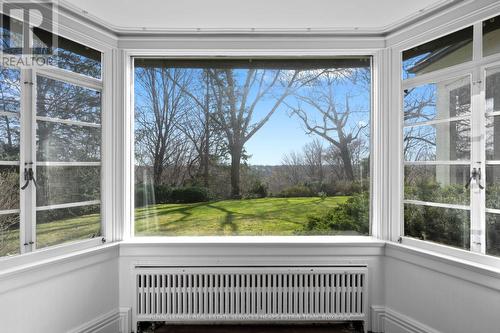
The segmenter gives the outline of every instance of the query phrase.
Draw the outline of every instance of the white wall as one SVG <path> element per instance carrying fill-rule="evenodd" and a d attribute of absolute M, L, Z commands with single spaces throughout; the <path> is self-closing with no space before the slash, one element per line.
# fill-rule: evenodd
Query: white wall
<path fill-rule="evenodd" d="M 386 311 L 393 312 L 394 321 L 391 316 L 386 316 L 385 323 L 385 333 L 413 332 L 440 332 L 444 333 L 499 332 L 500 298 L 500 281 L 498 273 L 476 270 L 459 267 L 445 258 L 432 258 L 406 248 L 388 245 L 384 261 L 385 281 L 385 303 Z M 405 329 L 398 323 L 402 317 L 405 324 L 410 322 L 410 326 L 421 328 L 416 330 Z"/>
<path fill-rule="evenodd" d="M 171 238 L 168 243 L 164 241 L 157 243 L 144 244 L 139 242 L 124 243 L 120 244 L 120 274 L 120 307 L 129 308 L 133 306 L 135 277 L 132 272 L 135 266 L 155 265 L 174 266 L 285 266 L 366 265 L 369 270 L 369 303 L 384 304 L 383 277 L 383 262 L 384 242 L 371 239 L 354 242 L 337 242 L 313 240 L 306 242 L 283 242 L 265 243 L 262 239 L 251 242 L 239 241 L 229 241 L 225 243 L 211 243 L 204 244 L 199 241 L 175 243 Z"/>
<path fill-rule="evenodd" d="M 23 332 L 49 333 L 68 332 L 74 330 L 83 331 L 92 322 L 104 317 L 108 318 L 95 324 L 99 329 L 92 329 L 92 332 L 118 332 L 118 251 L 117 247 L 109 247 L 102 251 L 73 256 L 69 261 L 62 259 L 32 267 L 0 276 L 0 331 L 12 333 Z"/>

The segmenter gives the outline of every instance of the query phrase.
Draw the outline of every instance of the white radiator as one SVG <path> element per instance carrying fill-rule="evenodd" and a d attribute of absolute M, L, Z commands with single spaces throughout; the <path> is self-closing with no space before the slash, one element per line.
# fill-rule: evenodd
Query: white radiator
<path fill-rule="evenodd" d="M 142 267 L 137 267 L 135 271 L 135 295 L 134 322 L 143 321 L 192 322 L 225 322 L 288 321 L 313 321 L 366 320 L 367 304 L 367 267 L 206 267 L 200 268 Z"/>

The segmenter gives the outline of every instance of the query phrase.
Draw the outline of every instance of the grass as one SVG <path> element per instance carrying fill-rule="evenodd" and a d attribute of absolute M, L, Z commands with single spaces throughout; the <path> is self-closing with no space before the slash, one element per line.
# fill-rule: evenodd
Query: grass
<path fill-rule="evenodd" d="M 324 200 L 316 197 L 308 198 L 269 198 L 245 200 L 229 200 L 205 203 L 187 204 L 162 204 L 136 209 L 135 214 L 135 233 L 139 236 L 217 236 L 242 235 L 292 235 L 306 223 L 308 216 L 321 214 L 340 203 L 346 201 L 348 197 L 328 197 Z"/>
<path fill-rule="evenodd" d="M 340 203 L 345 202 L 348 197 L 339 196 L 322 199 L 317 197 L 307 198 L 270 198 L 243 200 L 230 200 L 189 204 L 161 204 L 135 209 L 135 228 L 137 236 L 218 236 L 241 235 L 292 235 L 306 223 L 308 216 L 321 214 Z M 41 224 L 37 226 L 37 249 L 66 242 L 90 238 L 92 234 L 98 233 L 100 226 L 100 214 L 93 214 Z M 19 230 L 12 230 L 0 235 L 0 257 L 19 253 Z"/>
<path fill-rule="evenodd" d="M 55 221 L 37 225 L 37 247 L 38 249 L 67 242 L 79 240 L 88 239 L 94 234 L 98 233 L 100 229 L 100 214 L 90 214 L 83 216 Z M 19 230 L 15 229 L 7 232 L 2 235 L 0 233 L 0 256 L 19 254 Z"/>

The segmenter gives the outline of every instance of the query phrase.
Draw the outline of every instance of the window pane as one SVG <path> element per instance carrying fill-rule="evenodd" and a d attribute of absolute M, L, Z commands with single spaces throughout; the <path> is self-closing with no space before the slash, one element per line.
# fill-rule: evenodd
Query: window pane
<path fill-rule="evenodd" d="M 37 206 L 43 206 L 70 203 L 99 200 L 100 196 L 100 167 L 83 166 L 85 167 L 74 166 L 56 167 L 55 166 L 43 167 L 38 166 L 37 169 Z"/>
<path fill-rule="evenodd" d="M 0 66 L 0 112 L 12 112 L 19 113 L 20 109 L 20 70 L 3 67 Z"/>
<path fill-rule="evenodd" d="M 487 226 L 486 235 L 486 253 L 491 255 L 500 256 L 500 214 L 486 214 L 486 228 Z"/>
<path fill-rule="evenodd" d="M 96 78 L 101 78 L 101 53 L 98 51 L 62 37 L 58 36 L 57 39 L 57 48 L 53 49 L 52 54 L 48 59 L 50 64 L 54 66 L 81 74 Z M 33 43 L 35 46 L 35 53 L 44 54 L 46 51 L 46 45 L 52 45 L 53 37 L 52 33 L 46 31 L 35 27 L 33 30 Z M 36 45 L 42 45 L 38 50 Z"/>
<path fill-rule="evenodd" d="M 19 166 L 0 166 L 0 187 L 1 191 L 0 198 L 0 211 L 5 210 L 19 209 L 19 193 L 20 189 L 19 184 Z"/>
<path fill-rule="evenodd" d="M 0 115 L 0 161 L 19 161 L 20 143 L 20 127 L 19 120 L 17 116 L 4 116 Z"/>
<path fill-rule="evenodd" d="M 13 54 L 17 55 L 22 53 L 23 45 L 23 25 L 21 21 L 17 20 L 6 15 L 1 14 L 0 17 L 1 23 L 0 25 L 2 41 L 0 48 L 2 51 L 8 54 Z"/>
<path fill-rule="evenodd" d="M 456 209 L 405 204 L 404 206 L 405 236 L 416 238 L 465 249 L 470 249 L 470 215 L 469 211 Z"/>
<path fill-rule="evenodd" d="M 409 89 L 404 91 L 404 116 L 405 124 L 408 125 L 426 121 L 447 119 L 455 117 L 470 115 L 471 97 L 470 80 L 467 76 L 463 78 L 456 79 L 435 83 L 431 83 Z"/>
<path fill-rule="evenodd" d="M 96 162 L 100 161 L 101 132 L 100 128 L 83 126 L 69 125 L 60 123 L 37 121 L 37 161 L 65 162 Z"/>
<path fill-rule="evenodd" d="M 42 76 L 37 76 L 37 115 L 52 118 L 78 121 L 82 122 L 100 124 L 101 108 L 101 96 L 100 92 L 68 83 L 47 78 Z"/>
<path fill-rule="evenodd" d="M 493 209 L 500 209 L 500 165 L 487 165 L 486 168 L 486 207 Z"/>
<path fill-rule="evenodd" d="M 265 60 L 135 59 L 135 227 L 136 235 L 146 236 L 213 235 L 301 235 L 369 234 L 371 71 L 369 57 L 343 59 Z"/>
<path fill-rule="evenodd" d="M 101 227 L 100 222 L 100 205 L 93 205 L 87 206 L 59 209 L 47 211 L 37 211 L 36 216 L 37 248 L 41 248 L 72 241 L 88 239 L 99 236 Z"/>
<path fill-rule="evenodd" d="M 454 204 L 469 205 L 470 201 L 470 191 L 464 187 L 468 181 L 470 170 L 470 166 L 442 165 L 407 165 L 405 168 L 405 199 L 429 202 Z"/>
<path fill-rule="evenodd" d="M 19 214 L 0 214 L 0 257 L 5 256 L 19 254 L 20 252 L 20 234 L 19 236 L 20 225 Z"/>
<path fill-rule="evenodd" d="M 496 161 L 500 160 L 500 116 L 495 116 L 491 117 L 486 117 L 486 130 L 485 134 L 486 142 L 486 159 L 492 161 Z"/>
<path fill-rule="evenodd" d="M 404 155 L 406 161 L 445 161 L 466 160 L 470 159 L 471 142 L 470 131 L 470 120 L 462 120 L 449 122 L 445 122 L 427 126 L 408 127 L 404 129 Z"/>
<path fill-rule="evenodd" d="M 485 89 L 486 105 L 486 112 L 500 112 L 500 68 L 495 68 L 493 69 L 488 69 L 486 72 L 486 85 Z"/>
<path fill-rule="evenodd" d="M 487 56 L 498 53 L 500 52 L 500 16 L 496 16 L 483 22 L 483 56 Z"/>
<path fill-rule="evenodd" d="M 473 28 L 472 26 L 423 44 L 403 52 L 403 79 L 409 78 L 462 63 L 472 60 L 472 50 Z"/>

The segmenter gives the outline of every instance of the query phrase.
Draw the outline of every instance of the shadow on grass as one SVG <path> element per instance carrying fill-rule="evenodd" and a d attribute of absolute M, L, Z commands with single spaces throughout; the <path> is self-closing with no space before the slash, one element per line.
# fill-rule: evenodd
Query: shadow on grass
<path fill-rule="evenodd" d="M 234 213 L 224 208 L 215 206 L 211 204 L 208 204 L 207 207 L 218 210 L 224 213 L 225 214 L 220 223 L 219 232 L 224 233 L 225 229 L 229 227 L 233 235 L 237 235 L 238 233 L 238 227 L 236 223 L 234 221 Z"/>

